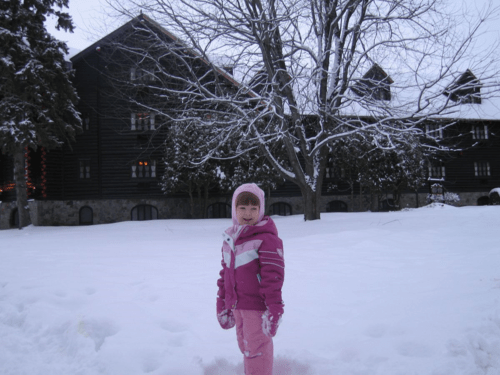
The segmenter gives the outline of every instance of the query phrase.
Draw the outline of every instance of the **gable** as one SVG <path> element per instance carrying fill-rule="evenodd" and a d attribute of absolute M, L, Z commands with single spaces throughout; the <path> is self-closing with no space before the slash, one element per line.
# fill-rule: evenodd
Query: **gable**
<path fill-rule="evenodd" d="M 481 83 L 468 68 L 456 81 L 446 88 L 443 94 L 449 97 L 452 101 L 456 102 L 481 104 L 481 95 L 480 91 L 481 87 Z"/>
<path fill-rule="evenodd" d="M 358 96 L 378 100 L 391 100 L 391 96 L 390 85 L 394 82 L 380 66 L 375 63 L 365 74 L 362 78 L 357 81 L 352 87 L 352 91 Z"/>

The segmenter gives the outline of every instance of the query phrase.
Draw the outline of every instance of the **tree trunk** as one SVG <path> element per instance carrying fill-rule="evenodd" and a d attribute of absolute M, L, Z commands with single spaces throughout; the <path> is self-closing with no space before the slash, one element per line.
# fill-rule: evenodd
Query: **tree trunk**
<path fill-rule="evenodd" d="M 270 187 L 267 187 L 266 191 L 265 206 L 265 213 L 268 214 L 269 214 L 270 200 L 271 191 Z"/>
<path fill-rule="evenodd" d="M 359 211 L 357 212 L 361 212 L 365 211 L 363 210 L 363 206 L 362 197 L 363 199 L 362 190 L 362 185 L 363 184 L 359 183 Z"/>
<path fill-rule="evenodd" d="M 354 182 L 351 180 L 350 184 L 351 198 L 350 212 L 355 212 L 355 208 L 354 207 L 355 203 L 354 196 Z"/>
<path fill-rule="evenodd" d="M 25 175 L 25 152 L 23 147 L 15 152 L 14 157 L 14 178 L 16 189 L 16 197 L 19 221 L 19 230 L 31 223 L 28 206 L 27 197 L 27 185 Z"/>
<path fill-rule="evenodd" d="M 308 186 L 301 188 L 304 203 L 304 221 L 315 220 L 320 220 L 320 212 L 319 205 L 321 194 L 320 190 L 314 191 Z"/>
<path fill-rule="evenodd" d="M 192 181 L 189 181 L 188 184 L 188 190 L 190 205 L 190 217 L 191 219 L 195 218 L 194 213 L 194 201 L 193 190 Z"/>
<path fill-rule="evenodd" d="M 396 188 L 393 192 L 393 194 L 394 208 L 398 210 L 400 209 L 400 191 L 397 189 Z"/>
<path fill-rule="evenodd" d="M 203 209 L 202 218 L 206 218 L 208 217 L 208 213 L 207 208 L 208 208 L 209 190 L 209 185 L 210 184 L 206 183 L 204 185 L 204 191 L 203 204 L 202 211 Z"/>
<path fill-rule="evenodd" d="M 375 212 L 378 211 L 378 195 L 372 191 L 370 193 L 371 197 L 370 202 L 370 208 L 371 212 Z"/>
<path fill-rule="evenodd" d="M 203 208 L 202 193 L 200 184 L 197 184 L 196 187 L 197 191 L 198 205 L 198 218 L 204 218 L 203 213 Z"/>

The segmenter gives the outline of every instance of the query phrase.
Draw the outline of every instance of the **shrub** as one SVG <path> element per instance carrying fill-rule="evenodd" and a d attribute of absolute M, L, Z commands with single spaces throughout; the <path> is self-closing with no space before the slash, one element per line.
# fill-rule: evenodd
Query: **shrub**
<path fill-rule="evenodd" d="M 490 205 L 500 205 L 500 188 L 494 188 L 496 189 L 491 190 L 489 194 L 489 197 Z"/>

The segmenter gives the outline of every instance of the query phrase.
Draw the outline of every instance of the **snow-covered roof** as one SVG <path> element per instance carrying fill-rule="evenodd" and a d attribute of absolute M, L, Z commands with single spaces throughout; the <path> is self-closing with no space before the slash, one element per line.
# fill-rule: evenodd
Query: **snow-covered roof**
<path fill-rule="evenodd" d="M 403 117 L 413 113 L 417 116 L 430 116 L 437 119 L 486 120 L 500 120 L 500 84 L 491 80 L 485 84 L 481 82 L 481 77 L 477 77 L 481 83 L 479 97 L 481 102 L 461 102 L 452 100 L 447 89 L 453 86 L 456 80 L 449 79 L 442 82 L 429 89 L 415 82 L 409 83 L 402 75 L 396 73 L 388 73 L 395 82 L 390 85 L 391 95 L 391 100 L 373 100 L 364 103 L 359 100 L 359 96 L 351 89 L 347 95 L 354 100 L 348 102 L 340 111 L 341 115 L 366 117 L 373 116 L 383 116 L 389 113 Z"/>
<path fill-rule="evenodd" d="M 94 51 L 102 44 L 118 37 L 126 30 L 136 24 L 146 22 L 155 29 L 162 33 L 175 43 L 186 47 L 185 51 L 192 54 L 193 56 L 197 56 L 208 65 L 212 63 L 202 56 L 193 49 L 184 41 L 144 14 L 140 14 L 140 15 L 132 19 L 117 29 L 78 53 L 71 58 L 72 62 L 78 61 Z M 233 84 L 238 87 L 242 84 L 234 79 L 233 76 L 216 64 L 214 67 L 220 75 L 224 77 Z M 229 60 L 227 59 L 223 61 Z"/>

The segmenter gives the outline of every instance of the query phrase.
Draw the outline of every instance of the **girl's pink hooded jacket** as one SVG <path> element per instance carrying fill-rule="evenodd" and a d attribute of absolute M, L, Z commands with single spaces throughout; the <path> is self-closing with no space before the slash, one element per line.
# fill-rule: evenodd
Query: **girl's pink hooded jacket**
<path fill-rule="evenodd" d="M 222 249 L 222 269 L 217 283 L 219 288 L 218 295 L 225 303 L 225 308 L 229 310 L 233 309 L 256 310 L 264 311 L 270 306 L 276 304 L 283 305 L 281 291 L 284 279 L 284 268 L 283 245 L 273 221 L 270 217 L 264 215 L 265 204 L 264 193 L 256 184 L 244 184 L 237 189 L 233 195 L 232 204 L 232 216 L 233 226 L 229 228 L 223 233 L 224 241 Z M 236 199 L 239 194 L 246 191 L 255 194 L 260 200 L 259 222 L 253 226 L 245 225 L 239 225 L 236 218 Z"/>

